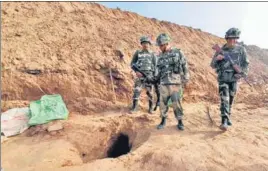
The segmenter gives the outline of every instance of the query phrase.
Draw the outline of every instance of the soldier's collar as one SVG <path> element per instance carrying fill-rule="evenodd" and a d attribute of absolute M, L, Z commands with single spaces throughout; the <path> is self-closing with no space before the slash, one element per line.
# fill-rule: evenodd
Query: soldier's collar
<path fill-rule="evenodd" d="M 233 49 L 238 45 L 236 44 L 232 47 L 228 47 L 227 44 L 227 42 L 222 48 L 224 50 L 228 50 Z"/>
<path fill-rule="evenodd" d="M 150 50 L 141 49 L 143 50 L 140 51 L 145 52 L 150 52 Z"/>

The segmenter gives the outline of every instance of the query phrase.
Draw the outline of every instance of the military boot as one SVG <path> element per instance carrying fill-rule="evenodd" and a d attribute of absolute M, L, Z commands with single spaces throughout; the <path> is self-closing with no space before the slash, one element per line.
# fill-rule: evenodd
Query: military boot
<path fill-rule="evenodd" d="M 177 128 L 180 130 L 184 130 L 184 125 L 181 119 L 177 121 L 179 122 L 178 123 Z"/>
<path fill-rule="evenodd" d="M 138 100 L 135 99 L 134 98 L 132 107 L 130 111 L 132 113 L 137 111 L 138 109 Z"/>
<path fill-rule="evenodd" d="M 230 119 L 231 112 L 230 111 L 229 116 L 227 122 L 228 126 L 232 126 L 232 123 Z"/>
<path fill-rule="evenodd" d="M 148 113 L 152 114 L 153 112 L 153 102 L 151 101 L 149 101 L 149 108 Z"/>
<path fill-rule="evenodd" d="M 227 124 L 228 126 L 232 126 L 232 121 L 231 123 L 230 116 L 227 120 Z"/>
<path fill-rule="evenodd" d="M 226 131 L 228 127 L 228 122 L 227 124 L 228 120 L 227 116 L 222 116 L 222 121 L 221 122 L 220 129 Z"/>
<path fill-rule="evenodd" d="M 161 123 L 157 126 L 157 129 L 163 129 L 165 127 L 166 123 L 166 117 L 162 117 Z"/>

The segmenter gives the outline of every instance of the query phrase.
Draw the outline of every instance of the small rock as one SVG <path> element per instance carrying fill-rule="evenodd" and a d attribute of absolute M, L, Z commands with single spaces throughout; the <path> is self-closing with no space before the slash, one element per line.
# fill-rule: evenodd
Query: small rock
<path fill-rule="evenodd" d="M 97 64 L 96 63 L 95 68 L 96 70 L 100 70 L 101 67 Z"/>
<path fill-rule="evenodd" d="M 50 135 L 54 136 L 55 135 L 57 134 L 57 131 L 53 131 L 49 133 L 51 134 Z"/>
<path fill-rule="evenodd" d="M 48 132 L 57 131 L 63 129 L 63 127 L 62 123 L 58 122 L 59 123 L 56 123 L 48 127 L 47 130 Z"/>
<path fill-rule="evenodd" d="M 28 131 L 27 136 L 35 136 L 33 135 L 37 134 L 42 130 L 40 125 L 36 125 L 38 126 L 32 126 Z"/>
<path fill-rule="evenodd" d="M 48 124 L 42 124 L 41 126 L 42 130 L 47 130 L 49 126 Z"/>

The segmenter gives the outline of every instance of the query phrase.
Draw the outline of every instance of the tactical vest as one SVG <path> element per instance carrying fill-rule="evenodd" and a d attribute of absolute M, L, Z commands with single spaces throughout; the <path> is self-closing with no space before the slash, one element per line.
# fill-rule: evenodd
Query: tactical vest
<path fill-rule="evenodd" d="M 140 70 L 145 71 L 152 71 L 154 70 L 153 61 L 153 54 L 149 52 L 139 52 L 137 56 L 137 60 L 136 64 L 139 68 Z"/>
<path fill-rule="evenodd" d="M 173 50 L 172 51 L 161 55 L 158 60 L 157 65 L 159 69 L 159 70 L 163 75 L 166 72 L 171 73 L 169 72 L 175 73 L 177 74 L 181 72 L 180 58 L 180 54 L 177 52 Z"/>
<path fill-rule="evenodd" d="M 232 65 L 229 60 L 225 59 L 223 59 L 223 60 L 219 62 L 219 66 L 217 69 L 218 75 L 218 79 L 219 81 L 228 82 L 232 82 L 236 81 L 236 78 L 234 78 L 235 71 L 232 66 Z M 241 66 L 242 50 L 241 46 L 237 46 L 232 49 L 228 50 L 228 49 L 223 48 L 223 55 L 229 55 L 233 62 L 239 66 Z"/>
<path fill-rule="evenodd" d="M 182 70 L 181 61 L 181 57 L 178 49 L 173 49 L 169 52 L 165 53 L 161 53 L 157 63 L 158 71 L 160 75 L 160 84 L 181 84 L 181 74 Z"/>

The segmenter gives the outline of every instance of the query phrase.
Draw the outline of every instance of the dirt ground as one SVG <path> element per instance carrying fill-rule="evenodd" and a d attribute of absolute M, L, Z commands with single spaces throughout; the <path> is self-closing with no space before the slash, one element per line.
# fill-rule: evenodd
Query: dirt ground
<path fill-rule="evenodd" d="M 97 115 L 81 115 L 72 113 L 69 119 L 63 122 L 64 130 L 60 131 L 55 135 L 51 135 L 45 131 L 32 136 L 27 136 L 27 131 L 21 135 L 11 138 L 6 142 L 2 144 L 2 162 L 3 168 L 7 171 L 15 171 L 19 170 L 26 171 L 46 170 L 57 171 L 78 171 L 82 170 L 99 171 L 105 171 L 154 170 L 158 171 L 169 170 L 182 170 L 223 171 L 227 170 L 256 171 L 264 171 L 268 169 L 268 129 L 267 125 L 268 119 L 268 110 L 266 102 L 266 107 L 258 108 L 240 103 L 234 106 L 234 112 L 232 117 L 233 125 L 228 131 L 224 132 L 218 128 L 220 121 L 218 105 L 210 104 L 195 103 L 193 104 L 184 104 L 185 114 L 185 131 L 179 131 L 176 127 L 176 121 L 171 109 L 166 128 L 162 130 L 157 130 L 156 126 L 160 121 L 158 111 L 149 116 L 144 110 L 130 116 L 126 111 L 111 112 L 107 112 Z M 109 148 L 120 133 L 128 135 L 129 139 L 129 143 L 132 147 L 130 152 L 117 158 L 108 158 L 107 153 Z M 212 123 L 207 114 L 207 109 L 208 105 Z"/>

